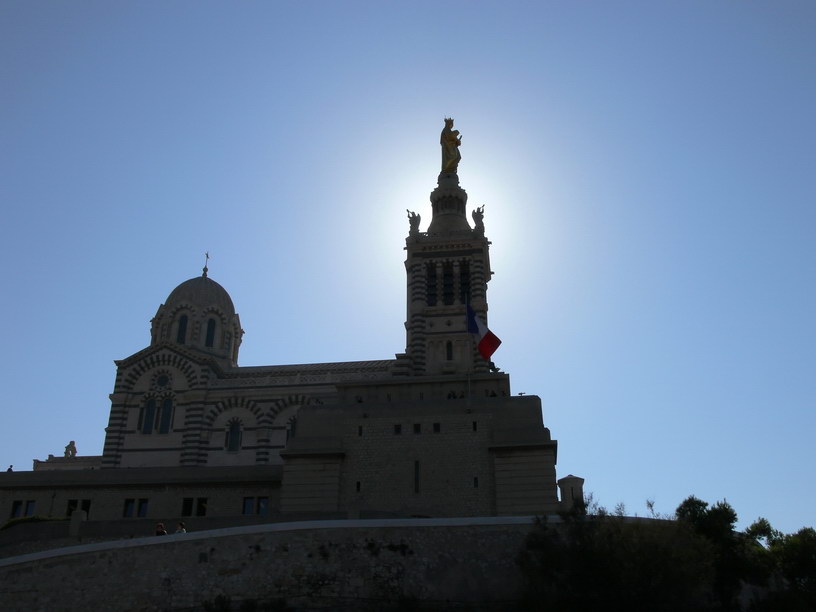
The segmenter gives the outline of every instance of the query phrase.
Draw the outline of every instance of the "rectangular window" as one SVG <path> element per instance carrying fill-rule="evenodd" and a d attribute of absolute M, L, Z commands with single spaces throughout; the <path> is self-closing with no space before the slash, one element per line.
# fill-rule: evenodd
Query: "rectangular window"
<path fill-rule="evenodd" d="M 137 516 L 141 518 L 147 517 L 148 509 L 148 498 L 140 498 L 138 501 L 137 512 Z"/>
<path fill-rule="evenodd" d="M 257 504 L 257 514 L 263 516 L 268 515 L 269 511 L 269 498 L 264 496 L 262 497 L 258 497 Z"/>
<path fill-rule="evenodd" d="M 86 518 L 91 516 L 90 515 L 90 511 L 91 501 L 90 499 L 83 499 L 81 502 L 81 510 L 83 510 L 86 514 Z"/>
<path fill-rule="evenodd" d="M 477 430 L 477 421 L 473 421 L 472 424 L 472 429 L 475 433 Z"/>
<path fill-rule="evenodd" d="M 13 503 L 10 518 L 17 518 L 22 516 L 22 510 L 23 504 L 22 500 L 15 500 Z"/>
<path fill-rule="evenodd" d="M 74 499 L 69 499 L 67 503 L 66 516 L 70 517 L 77 508 L 80 500 Z"/>
<path fill-rule="evenodd" d="M 25 516 L 30 516 L 34 515 L 35 511 L 35 505 L 36 505 L 34 500 L 27 500 L 25 506 Z"/>
<path fill-rule="evenodd" d="M 417 459 L 414 463 L 414 492 L 418 494 L 420 491 L 420 463 Z"/>
<path fill-rule="evenodd" d="M 193 498 L 183 498 L 181 516 L 188 517 L 192 515 L 193 505 Z"/>
<path fill-rule="evenodd" d="M 269 511 L 269 498 L 265 496 L 259 497 L 243 497 L 243 504 L 242 513 L 245 515 L 251 515 L 255 514 L 260 515 L 268 515 Z"/>
<path fill-rule="evenodd" d="M 433 432 L 436 433 L 440 433 L 441 429 L 441 424 L 438 422 L 434 423 L 433 424 Z"/>
<path fill-rule="evenodd" d="M 196 505 L 196 516 L 205 516 L 207 509 L 207 498 L 198 498 Z"/>
<path fill-rule="evenodd" d="M 474 476 L 473 480 L 473 484 L 474 488 L 478 488 L 479 486 L 479 481 L 477 476 Z"/>
<path fill-rule="evenodd" d="M 421 424 L 417 423 L 416 422 L 413 426 L 413 430 L 414 434 L 420 434 L 421 432 Z"/>
<path fill-rule="evenodd" d="M 123 511 L 122 516 L 128 518 L 134 516 L 135 499 L 129 498 L 124 500 Z"/>
<path fill-rule="evenodd" d="M 401 424 L 395 424 L 394 427 L 394 434 L 396 435 L 400 435 L 401 433 Z"/>
<path fill-rule="evenodd" d="M 359 492 L 361 491 L 361 483 L 360 481 L 356 481 L 356 491 Z"/>
<path fill-rule="evenodd" d="M 358 436 L 362 436 L 363 434 L 363 428 L 361 424 L 359 427 L 358 425 Z"/>

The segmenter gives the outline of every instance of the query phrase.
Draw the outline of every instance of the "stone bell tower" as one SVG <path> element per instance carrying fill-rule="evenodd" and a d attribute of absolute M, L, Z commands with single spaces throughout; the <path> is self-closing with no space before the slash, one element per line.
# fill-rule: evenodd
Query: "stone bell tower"
<path fill-rule="evenodd" d="M 492 365 L 483 359 L 476 349 L 473 335 L 468 332 L 466 305 L 470 304 L 476 315 L 486 322 L 488 306 L 486 297 L 487 283 L 490 279 L 489 242 L 484 235 L 483 206 L 471 211 L 475 227 L 471 227 L 466 215 L 467 193 L 460 186 L 457 172 L 460 155 L 461 136 L 453 127 L 453 119 L 445 119 L 445 127 L 441 133 L 442 165 L 437 186 L 430 195 L 433 216 L 426 232 L 419 232 L 419 215 L 409 212 L 410 232 L 406 240 L 407 295 L 406 351 L 412 375 L 431 375 L 487 373 Z"/>

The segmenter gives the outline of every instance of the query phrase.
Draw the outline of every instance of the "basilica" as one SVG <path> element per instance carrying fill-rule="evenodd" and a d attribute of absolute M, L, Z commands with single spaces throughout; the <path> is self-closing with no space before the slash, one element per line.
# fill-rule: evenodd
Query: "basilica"
<path fill-rule="evenodd" d="M 5 520 L 33 516 L 81 520 L 88 533 L 133 533 L 135 522 L 186 521 L 198 529 L 260 522 L 332 518 L 450 517 L 546 514 L 562 510 L 583 499 L 581 477 L 556 478 L 557 443 L 543 423 L 539 397 L 511 395 L 509 376 L 490 361 L 500 341 L 488 328 L 487 286 L 492 276 L 483 207 L 468 211 L 467 196 L 458 179 L 461 139 L 448 118 L 440 138 L 442 162 L 436 188 L 431 192 L 432 218 L 423 230 L 420 216 L 409 211 L 405 268 L 407 293 L 405 350 L 386 360 L 259 366 L 238 365 L 243 329 L 229 292 L 207 272 L 183 282 L 171 291 L 150 321 L 149 344 L 137 353 L 118 361 L 104 446 L 101 456 L 80 456 L 66 446 L 65 456 L 35 461 L 33 471 L 0 474 L 0 512 Z"/>

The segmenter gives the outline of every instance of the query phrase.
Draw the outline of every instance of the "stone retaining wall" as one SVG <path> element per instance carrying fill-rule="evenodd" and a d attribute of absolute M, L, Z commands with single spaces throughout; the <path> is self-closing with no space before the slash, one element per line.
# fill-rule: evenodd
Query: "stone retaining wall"
<path fill-rule="evenodd" d="M 533 523 L 530 517 L 321 521 L 247 526 L 194 533 L 74 546 L 0 560 L 0 604 L 4 610 L 153 610 L 194 609 L 221 596 L 236 602 L 251 600 L 264 602 L 279 598 L 295 609 L 380 610 L 404 606 L 406 601 L 417 601 L 445 607 L 464 606 L 472 609 L 480 606 L 513 609 L 521 594 L 522 584 L 516 558 Z"/>

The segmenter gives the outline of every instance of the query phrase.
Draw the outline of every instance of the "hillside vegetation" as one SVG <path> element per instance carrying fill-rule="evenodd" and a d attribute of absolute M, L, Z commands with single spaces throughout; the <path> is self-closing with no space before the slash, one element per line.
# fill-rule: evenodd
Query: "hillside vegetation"
<path fill-rule="evenodd" d="M 621 611 L 679 612 L 688 611 L 812 612 L 816 610 L 816 532 L 811 526 L 787 535 L 774 529 L 766 519 L 760 518 L 743 532 L 734 531 L 738 513 L 724 500 L 712 505 L 691 495 L 679 505 L 673 517 L 655 515 L 652 502 L 646 502 L 653 517 L 646 519 L 626 517 L 622 506 L 610 513 L 590 500 L 586 504 L 563 516 L 564 522 L 550 524 L 543 519 L 529 537 L 519 559 L 526 581 L 526 599 L 529 609 L 556 610 L 560 612 Z"/>

